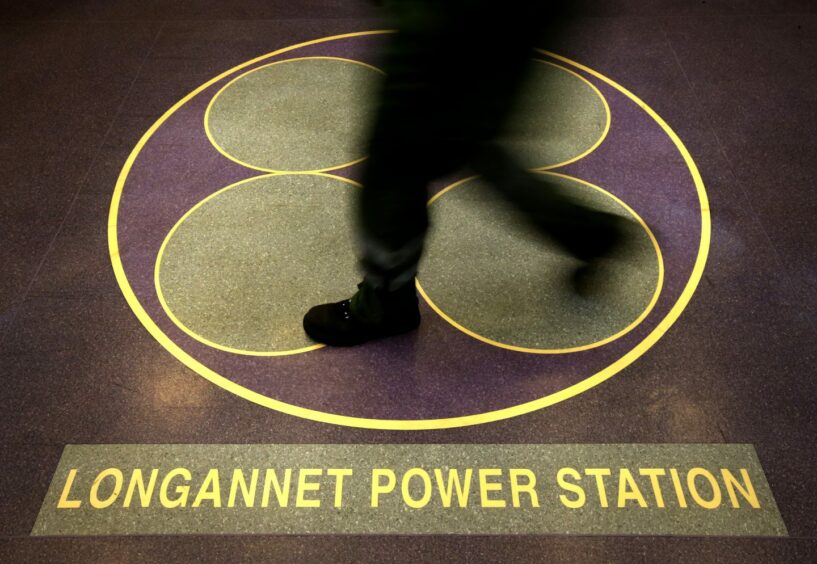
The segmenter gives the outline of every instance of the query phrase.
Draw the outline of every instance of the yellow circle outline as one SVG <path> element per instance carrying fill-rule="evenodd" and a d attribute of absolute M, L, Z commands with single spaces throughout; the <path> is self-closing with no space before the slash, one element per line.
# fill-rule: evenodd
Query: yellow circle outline
<path fill-rule="evenodd" d="M 226 158 L 240 165 L 253 170 L 270 173 L 293 173 L 297 172 L 312 173 L 321 173 L 340 169 L 357 164 L 365 160 L 365 156 L 350 162 L 312 170 L 280 170 L 261 167 L 247 163 L 228 153 L 216 140 L 210 129 L 210 118 L 211 110 L 222 93 L 236 82 L 251 74 L 266 68 L 287 63 L 308 60 L 336 60 L 356 64 L 373 70 L 384 75 L 383 71 L 372 65 L 359 61 L 339 57 L 323 56 L 310 56 L 281 60 L 257 67 L 245 72 L 226 83 L 211 99 L 205 111 L 204 120 L 204 127 L 207 138 L 216 150 Z M 273 53 L 266 56 L 273 56 Z"/>
<path fill-rule="evenodd" d="M 117 215 L 125 182 L 137 157 L 149 139 L 170 116 L 199 93 L 231 74 L 267 58 L 306 46 L 334 40 L 392 32 L 385 30 L 350 33 L 316 39 L 286 47 L 248 61 L 224 72 L 192 91 L 166 111 L 142 136 L 127 159 L 119 176 L 112 199 L 108 223 L 109 250 L 115 276 L 127 302 L 138 319 L 153 337 L 171 354 L 189 368 L 214 384 L 246 400 L 293 416 L 324 423 L 360 428 L 401 431 L 445 429 L 494 422 L 530 413 L 569 399 L 604 382 L 637 360 L 659 340 L 677 320 L 690 301 L 702 277 L 708 256 L 711 239 L 711 221 L 709 203 L 702 177 L 691 155 L 675 132 L 652 108 L 630 91 L 598 72 L 567 58 L 542 50 L 545 55 L 576 67 L 615 88 L 644 110 L 662 129 L 675 145 L 682 156 L 694 182 L 701 209 L 701 237 L 697 257 L 689 278 L 679 298 L 668 313 L 644 339 L 618 360 L 597 373 L 555 393 L 518 405 L 478 414 L 438 419 L 402 420 L 365 418 L 333 414 L 289 404 L 263 395 L 233 382 L 204 365 L 174 343 L 152 320 L 139 301 L 130 285 L 121 260 L 117 230 Z"/>
<path fill-rule="evenodd" d="M 533 59 L 536 62 L 547 64 L 564 71 L 576 77 L 582 81 L 593 90 L 601 101 L 605 114 L 605 125 L 601 135 L 596 142 L 583 152 L 576 156 L 560 163 L 529 169 L 535 172 L 543 172 L 562 167 L 580 160 L 592 153 L 601 145 L 606 138 L 611 127 L 611 111 L 607 100 L 598 88 L 583 76 L 563 66 L 552 62 L 539 59 Z"/>
<path fill-rule="evenodd" d="M 563 174 L 552 172 L 540 172 L 546 174 L 572 180 L 594 189 L 611 198 L 632 215 L 645 230 L 655 250 L 658 264 L 658 276 L 654 293 L 645 310 L 633 321 L 623 329 L 614 334 L 599 341 L 574 347 L 559 349 L 541 349 L 512 345 L 491 339 L 465 327 L 446 314 L 436 303 L 432 301 L 420 283 L 419 276 L 416 282 L 417 289 L 429 306 L 447 322 L 460 331 L 478 340 L 490 345 L 517 352 L 535 354 L 565 354 L 590 350 L 610 343 L 620 338 L 634 329 L 650 314 L 658 300 L 663 287 L 664 271 L 664 265 L 662 253 L 659 245 L 652 231 L 643 219 L 627 204 L 613 194 L 587 181 Z M 429 206 L 446 193 L 456 187 L 478 177 L 472 176 L 448 185 L 429 200 Z"/>
<path fill-rule="evenodd" d="M 196 204 L 182 216 L 170 230 L 164 240 L 157 255 L 154 273 L 154 285 L 161 305 L 165 312 L 175 325 L 192 338 L 215 349 L 235 354 L 264 357 L 286 356 L 304 353 L 322 348 L 326 345 L 320 343 L 299 348 L 279 351 L 255 351 L 240 349 L 219 344 L 200 335 L 183 323 L 173 312 L 166 300 L 160 282 L 160 275 L 161 265 L 165 250 L 171 238 L 188 217 L 205 204 L 219 195 L 242 185 L 256 180 L 281 176 L 319 176 L 341 181 L 347 184 L 360 188 L 359 183 L 349 179 L 325 173 L 299 172 L 291 173 L 274 173 L 257 176 L 239 181 L 212 193 Z"/>

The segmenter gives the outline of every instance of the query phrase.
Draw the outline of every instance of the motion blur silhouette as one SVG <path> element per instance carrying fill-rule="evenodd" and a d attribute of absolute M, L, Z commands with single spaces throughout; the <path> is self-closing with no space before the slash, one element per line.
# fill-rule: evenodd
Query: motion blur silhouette
<path fill-rule="evenodd" d="M 421 321 L 414 282 L 428 226 L 427 187 L 431 181 L 467 167 L 487 180 L 501 195 L 520 209 L 530 224 L 588 267 L 622 242 L 627 223 L 623 218 L 584 206 L 558 186 L 522 168 L 502 147 L 500 138 L 539 40 L 552 41 L 562 28 L 556 23 L 570 17 L 577 2 L 454 0 L 395 0 L 387 2 L 396 30 L 385 49 L 383 65 L 386 74 L 371 135 L 358 210 L 358 232 L 364 277 L 351 299 L 315 306 L 304 316 L 304 330 L 316 341 L 336 346 L 349 346 L 415 329 Z"/>

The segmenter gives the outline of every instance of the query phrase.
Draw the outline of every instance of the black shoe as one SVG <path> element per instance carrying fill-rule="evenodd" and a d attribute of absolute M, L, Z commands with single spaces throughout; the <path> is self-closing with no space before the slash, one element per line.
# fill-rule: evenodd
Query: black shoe
<path fill-rule="evenodd" d="M 576 205 L 572 207 L 566 207 L 561 210 L 561 215 L 554 218 L 550 217 L 542 222 L 542 231 L 546 232 L 563 248 L 576 258 L 589 264 L 599 258 L 611 258 L 615 252 L 628 245 L 629 233 L 633 222 L 621 216 Z"/>
<path fill-rule="evenodd" d="M 358 292 L 351 298 L 340 302 L 319 305 L 310 309 L 304 317 L 303 326 L 306 333 L 314 340 L 332 346 L 351 346 L 361 344 L 371 340 L 405 333 L 416 329 L 421 321 L 415 288 L 411 283 L 395 291 L 371 288 L 365 282 L 358 285 Z"/>

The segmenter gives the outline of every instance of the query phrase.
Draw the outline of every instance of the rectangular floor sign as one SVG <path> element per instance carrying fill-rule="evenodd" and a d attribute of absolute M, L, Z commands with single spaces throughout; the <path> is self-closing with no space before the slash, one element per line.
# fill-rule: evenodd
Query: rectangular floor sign
<path fill-rule="evenodd" d="M 323 533 L 376 534 L 612 534 L 785 536 L 787 532 L 753 446 L 741 444 L 499 445 L 454 444 L 448 445 L 296 445 L 66 445 L 33 529 L 32 535 L 93 535 L 262 533 L 283 534 Z"/>

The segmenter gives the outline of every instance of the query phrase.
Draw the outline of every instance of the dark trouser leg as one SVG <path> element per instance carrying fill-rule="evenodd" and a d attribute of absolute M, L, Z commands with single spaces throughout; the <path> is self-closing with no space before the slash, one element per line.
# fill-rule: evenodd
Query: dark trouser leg
<path fill-rule="evenodd" d="M 521 81 L 539 23 L 534 19 L 528 2 L 510 0 L 501 6 L 478 0 L 401 0 L 393 2 L 399 33 L 392 37 L 383 64 L 387 77 L 382 91 L 363 182 L 364 186 L 360 202 L 359 238 L 366 282 L 371 286 L 391 290 L 410 284 L 415 275 L 428 223 L 426 187 L 431 180 L 454 170 L 473 159 L 477 148 L 496 136 Z"/>
<path fill-rule="evenodd" d="M 351 345 L 412 330 L 419 324 L 419 310 L 413 284 L 428 224 L 426 188 L 429 182 L 468 163 L 482 168 L 483 174 L 521 208 L 537 208 L 530 216 L 553 235 L 560 231 L 544 208 L 558 200 L 539 197 L 534 177 L 492 149 L 522 79 L 541 20 L 542 1 L 504 0 L 501 4 L 478 0 L 394 0 L 399 33 L 392 37 L 383 66 L 387 73 L 372 134 L 359 205 L 359 234 L 365 277 L 356 294 L 350 300 L 313 307 L 304 318 L 304 328 L 315 340 L 332 345 Z"/>
<path fill-rule="evenodd" d="M 529 172 L 520 166 L 498 146 L 485 145 L 473 163 L 474 168 L 483 177 L 508 201 L 513 204 L 525 215 L 532 226 L 542 234 L 554 241 L 574 257 L 587 262 L 606 255 L 625 242 L 631 222 L 619 216 L 587 207 L 570 194 L 544 176 Z"/>

